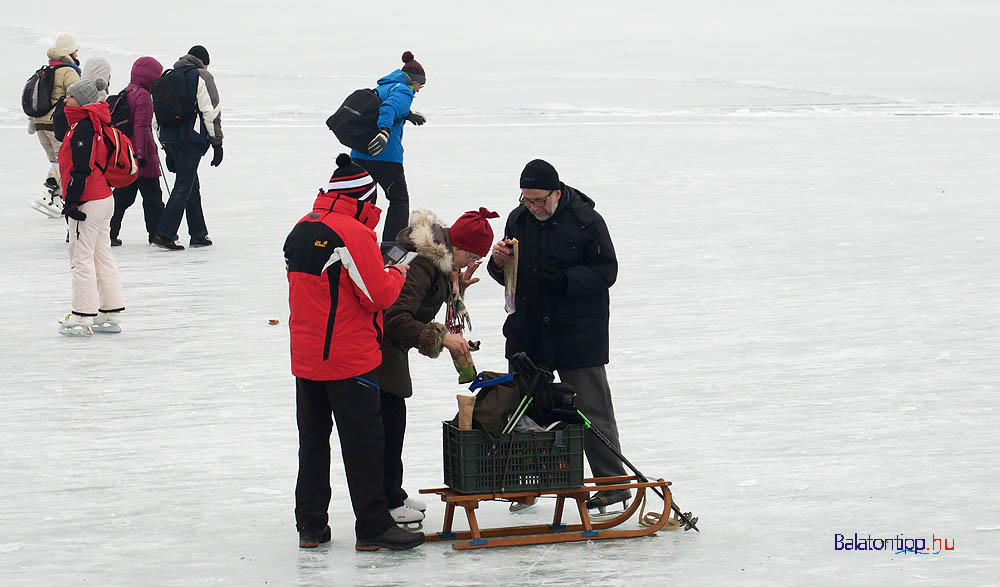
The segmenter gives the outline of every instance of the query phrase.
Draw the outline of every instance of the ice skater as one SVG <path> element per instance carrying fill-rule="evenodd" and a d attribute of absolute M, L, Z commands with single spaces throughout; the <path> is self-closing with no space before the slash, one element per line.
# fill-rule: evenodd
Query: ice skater
<path fill-rule="evenodd" d="M 71 34 L 65 32 L 59 34 L 54 46 L 47 50 L 48 66 L 53 68 L 53 81 L 49 103 L 49 109 L 43 114 L 29 118 L 28 132 L 37 136 L 49 162 L 49 168 L 47 176 L 43 183 L 44 189 L 32 202 L 31 207 L 53 217 L 59 217 L 62 213 L 62 197 L 59 163 L 61 140 L 56 138 L 53 116 L 56 105 L 64 98 L 69 87 L 80 79 L 80 63 L 78 59 L 79 45 Z"/>
<path fill-rule="evenodd" d="M 403 152 L 402 139 L 404 123 L 409 121 L 418 127 L 426 122 L 426 116 L 410 109 L 414 97 L 426 83 L 426 76 L 423 68 L 410 51 L 405 51 L 402 56 L 403 66 L 378 80 L 375 90 L 381 102 L 377 123 L 379 131 L 366 151 L 352 150 L 351 155 L 354 160 L 368 171 L 385 192 L 388 203 L 382 237 L 382 241 L 390 241 L 407 225 L 409 214 L 409 199 L 403 164 Z"/>
<path fill-rule="evenodd" d="M 620 451 L 619 438 L 605 366 L 609 361 L 609 289 L 616 281 L 618 266 L 614 248 L 605 221 L 595 209 L 594 201 L 583 193 L 561 182 L 555 167 L 537 158 L 526 165 L 520 176 L 520 205 L 508 216 L 503 239 L 494 245 L 487 271 L 497 282 L 504 284 L 504 265 L 513 260 L 508 245 L 516 237 L 519 249 L 514 313 L 509 314 L 503 328 L 507 359 L 522 351 L 535 362 L 557 372 L 561 381 L 572 385 L 577 394 L 576 405 Z M 586 435 L 585 452 L 594 477 L 625 475 L 623 464 L 611 450 L 592 435 Z M 600 508 L 627 500 L 631 495 L 628 490 L 600 491 L 586 503 L 588 508 Z"/>
<path fill-rule="evenodd" d="M 357 550 L 408 549 L 424 543 L 424 535 L 399 528 L 389 513 L 385 495 L 383 455 L 384 443 L 378 384 L 374 372 L 381 362 L 382 312 L 396 300 L 405 279 L 407 265 L 384 266 L 374 229 L 382 212 L 376 206 L 376 184 L 369 174 L 344 153 L 340 155 L 327 187 L 319 192 L 311 211 L 299 221 L 285 240 L 284 249 L 289 286 L 291 365 L 296 381 L 296 415 L 299 441 L 298 474 L 295 492 L 295 516 L 300 548 L 313 548 L 332 539 L 328 511 L 331 497 L 330 458 L 331 411 L 335 420 L 354 514 Z"/>
<path fill-rule="evenodd" d="M 59 332 L 66 335 L 88 336 L 95 332 L 120 333 L 119 316 L 125 307 L 118 269 L 110 247 L 110 220 L 114 210 L 111 188 L 96 161 L 107 161 L 107 149 L 102 138 L 104 129 L 110 122 L 108 103 L 98 100 L 99 92 L 106 87 L 104 79 L 81 80 L 68 87 L 65 111 L 70 128 L 59 151 L 59 162 L 65 200 L 63 210 L 68 220 L 69 236 L 69 252 L 72 276 L 72 311 L 61 320 Z"/>
<path fill-rule="evenodd" d="M 413 348 L 423 355 L 436 359 L 445 347 L 453 354 L 467 355 L 470 351 L 467 340 L 461 335 L 448 332 L 445 325 L 434 321 L 441 308 L 451 297 L 463 295 L 468 286 L 479 281 L 473 275 L 482 257 L 488 254 L 494 237 L 488 219 L 500 217 L 497 213 L 481 208 L 464 214 L 449 227 L 442 224 L 430 211 L 418 210 L 412 214 L 409 225 L 396 236 L 395 243 L 418 254 L 411 262 L 400 296 L 393 305 L 384 312 L 385 335 L 382 341 L 382 363 L 377 371 L 381 388 L 381 411 L 385 437 L 385 492 L 390 513 L 397 523 L 415 523 L 423 520 L 426 503 L 408 495 L 402 487 L 403 469 L 402 452 L 406 423 L 406 398 L 412 396 L 412 383 L 409 370 L 408 353 Z"/>

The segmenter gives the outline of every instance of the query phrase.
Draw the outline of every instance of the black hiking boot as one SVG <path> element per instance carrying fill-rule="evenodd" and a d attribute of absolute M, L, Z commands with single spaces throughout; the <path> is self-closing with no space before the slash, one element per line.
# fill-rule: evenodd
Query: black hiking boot
<path fill-rule="evenodd" d="M 361 551 L 373 551 L 382 549 L 401 550 L 413 548 L 425 542 L 425 537 L 423 533 L 417 532 L 410 532 L 393 525 L 381 535 L 372 539 L 363 540 L 359 538 L 356 543 L 356 550 Z"/>
<path fill-rule="evenodd" d="M 299 533 L 299 548 L 315 548 L 324 543 L 330 542 L 332 536 L 330 527 L 328 524 L 323 531 L 317 534 L 303 531 Z"/>
<path fill-rule="evenodd" d="M 150 241 L 150 244 L 168 250 L 185 250 L 184 246 L 179 244 L 160 235 L 154 235 Z"/>
<path fill-rule="evenodd" d="M 122 246 L 122 242 L 120 239 L 116 238 L 111 238 L 111 239 L 110 243 L 112 247 Z"/>
<path fill-rule="evenodd" d="M 587 500 L 585 505 L 589 509 L 599 509 L 602 514 L 606 507 L 613 504 L 625 502 L 631 498 L 631 494 L 630 490 L 624 489 L 616 490 L 600 491 L 592 497 Z"/>
<path fill-rule="evenodd" d="M 189 246 L 193 248 L 205 247 L 212 246 L 213 242 L 206 236 L 201 236 L 203 237 L 192 238 L 189 243 Z"/>

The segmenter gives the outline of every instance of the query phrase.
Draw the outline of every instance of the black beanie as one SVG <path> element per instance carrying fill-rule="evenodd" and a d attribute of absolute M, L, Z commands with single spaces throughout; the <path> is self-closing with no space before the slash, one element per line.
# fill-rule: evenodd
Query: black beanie
<path fill-rule="evenodd" d="M 207 67 L 210 63 L 210 59 L 209 54 L 206 48 L 201 45 L 194 45 L 187 53 L 201 60 L 203 64 Z"/>
<path fill-rule="evenodd" d="M 561 185 L 558 174 L 554 167 L 546 161 L 540 159 L 536 159 L 529 162 L 524 168 L 520 176 L 520 188 L 525 189 L 530 189 L 553 190 L 561 189 Z"/>
<path fill-rule="evenodd" d="M 376 185 L 375 181 L 366 170 L 353 161 L 351 157 L 345 153 L 341 153 L 336 159 L 337 168 L 333 171 L 326 190 L 362 200 L 374 200 Z"/>

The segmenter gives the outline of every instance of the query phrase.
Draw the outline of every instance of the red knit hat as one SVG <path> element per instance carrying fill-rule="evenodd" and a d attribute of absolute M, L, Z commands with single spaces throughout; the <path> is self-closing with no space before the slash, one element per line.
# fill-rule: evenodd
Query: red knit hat
<path fill-rule="evenodd" d="M 487 219 L 498 218 L 499 214 L 484 207 L 480 207 L 478 211 L 469 211 L 463 214 L 449 229 L 449 235 L 453 246 L 465 250 L 484 258 L 489 252 L 493 243 L 494 233 Z"/>
<path fill-rule="evenodd" d="M 413 53 L 409 51 L 405 51 L 402 55 L 403 67 L 401 68 L 403 72 L 407 74 L 411 81 L 422 84 L 422 85 L 426 83 L 426 77 L 425 72 L 421 64 L 414 59 Z"/>

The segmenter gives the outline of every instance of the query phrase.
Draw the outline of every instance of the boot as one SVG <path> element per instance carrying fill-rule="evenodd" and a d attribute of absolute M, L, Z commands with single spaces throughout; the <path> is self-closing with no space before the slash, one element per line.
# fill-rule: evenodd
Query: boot
<path fill-rule="evenodd" d="M 312 533 L 304 531 L 299 533 L 299 548 L 316 548 L 320 544 L 330 542 L 332 537 L 331 529 L 328 524 L 323 531 L 319 533 Z"/>
<path fill-rule="evenodd" d="M 423 500 L 416 498 L 412 497 L 408 497 L 403 501 L 403 506 L 421 512 L 425 512 L 427 508 L 427 503 Z"/>
<path fill-rule="evenodd" d="M 361 551 L 373 551 L 382 549 L 399 550 L 403 550 L 413 548 L 425 542 L 425 538 L 424 534 L 417 532 L 409 532 L 394 525 L 379 536 L 372 539 L 358 539 L 356 543 L 356 550 Z"/>
<path fill-rule="evenodd" d="M 616 490 L 600 491 L 587 500 L 585 505 L 589 509 L 598 509 L 603 514 L 607 506 L 618 503 L 627 502 L 631 497 L 631 492 L 627 489 Z"/>
<path fill-rule="evenodd" d="M 84 316 L 74 313 L 70 313 L 60 320 L 59 333 L 68 336 L 88 336 L 92 335 L 93 316 Z"/>
<path fill-rule="evenodd" d="M 193 248 L 205 247 L 212 246 L 213 242 L 206 236 L 199 237 L 190 239 L 189 246 Z"/>
<path fill-rule="evenodd" d="M 120 311 L 99 311 L 98 315 L 94 320 L 92 328 L 93 332 L 113 334 L 121 332 L 120 321 Z"/>
<path fill-rule="evenodd" d="M 184 250 L 184 246 L 179 244 L 160 235 L 154 235 L 150 241 L 150 244 L 168 250 Z"/>

